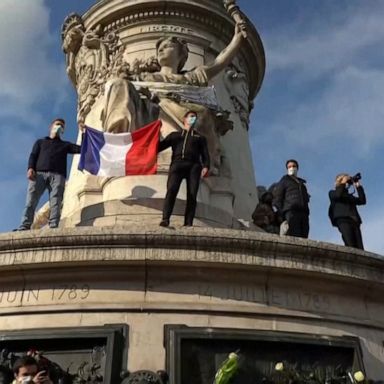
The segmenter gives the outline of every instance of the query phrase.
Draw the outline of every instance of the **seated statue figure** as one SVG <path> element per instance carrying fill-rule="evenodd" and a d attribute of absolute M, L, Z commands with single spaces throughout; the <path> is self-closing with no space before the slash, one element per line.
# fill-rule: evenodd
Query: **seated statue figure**
<path fill-rule="evenodd" d="M 232 62 L 238 51 L 244 38 L 245 22 L 236 24 L 234 36 L 229 44 L 216 58 L 211 64 L 203 65 L 187 71 L 183 71 L 189 53 L 187 41 L 176 37 L 163 37 L 156 43 L 157 65 L 152 65 L 152 69 L 148 71 L 132 71 L 131 67 L 125 63 L 125 72 L 120 69 L 119 73 L 114 73 L 105 84 L 103 108 L 101 115 L 103 131 L 116 133 L 123 132 L 131 132 L 159 118 L 171 121 L 175 129 L 180 129 L 182 125 L 182 118 L 188 110 L 195 110 L 199 115 L 200 124 L 197 128 L 207 139 L 213 167 L 218 169 L 220 161 L 220 147 L 218 137 L 233 127 L 230 122 L 225 119 L 230 115 L 204 101 L 204 97 L 200 97 L 208 87 L 208 82 L 226 68 Z M 172 92 L 153 93 L 153 88 L 157 88 L 156 84 L 167 84 L 172 87 Z M 192 98 L 188 98 L 188 94 L 192 95 Z M 193 97 L 193 93 L 198 96 Z"/>

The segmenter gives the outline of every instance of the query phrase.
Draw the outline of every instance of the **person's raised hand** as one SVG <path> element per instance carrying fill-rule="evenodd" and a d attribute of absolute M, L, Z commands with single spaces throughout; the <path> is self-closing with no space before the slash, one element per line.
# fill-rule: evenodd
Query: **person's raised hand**
<path fill-rule="evenodd" d="M 237 21 L 235 27 L 235 36 L 238 37 L 243 38 L 247 38 L 247 32 L 248 26 L 246 21 L 244 20 L 239 20 L 241 21 Z"/>
<path fill-rule="evenodd" d="M 44 370 L 39 372 L 34 376 L 33 381 L 36 384 L 46 384 L 51 383 L 51 381 L 48 376 L 46 370 L 45 372 Z"/>

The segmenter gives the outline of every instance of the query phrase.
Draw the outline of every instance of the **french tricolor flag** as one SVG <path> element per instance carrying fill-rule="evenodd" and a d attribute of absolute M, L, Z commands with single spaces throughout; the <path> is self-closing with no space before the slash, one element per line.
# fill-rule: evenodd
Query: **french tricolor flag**
<path fill-rule="evenodd" d="M 89 127 L 86 128 L 82 143 L 81 150 L 80 161 L 78 167 L 81 171 L 85 170 L 94 175 L 111 177 L 112 176 L 141 175 L 155 174 L 157 170 L 157 156 L 161 121 L 157 120 L 131 133 L 120 133 L 116 134 L 99 131 Z"/>

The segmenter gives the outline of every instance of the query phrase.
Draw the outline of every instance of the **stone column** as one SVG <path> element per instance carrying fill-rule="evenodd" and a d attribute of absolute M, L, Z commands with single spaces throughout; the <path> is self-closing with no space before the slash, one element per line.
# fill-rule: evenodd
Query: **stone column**
<path fill-rule="evenodd" d="M 63 48 L 66 55 L 68 74 L 78 93 L 78 119 L 99 130 L 105 130 L 102 117 L 108 81 L 125 73 L 156 72 L 156 42 L 163 37 L 174 36 L 185 40 L 188 45 L 189 55 L 183 71 L 211 63 L 230 42 L 234 33 L 235 20 L 227 13 L 222 0 L 176 0 L 171 2 L 162 0 L 109 0 L 97 2 L 84 16 L 70 15 L 65 21 L 63 27 Z M 212 160 L 211 175 L 202 182 L 199 192 L 195 225 L 235 228 L 239 226 L 239 219 L 248 220 L 257 201 L 256 187 L 249 143 L 248 122 L 253 100 L 261 86 L 265 67 L 263 46 L 256 30 L 248 20 L 247 35 L 233 61 L 203 89 L 210 98 L 215 93 L 218 109 L 211 123 L 203 127 L 208 140 Z M 170 151 L 159 154 L 159 170 L 157 175 L 105 178 L 84 174 L 77 170 L 78 156 L 74 159 L 66 191 L 62 216 L 62 226 L 92 225 L 96 226 L 158 222 L 160 220 L 170 158 Z M 163 122 L 162 135 L 166 136 L 171 130 L 180 129 L 176 121 L 181 119 L 180 112 L 168 108 L 167 103 L 162 103 L 160 118 Z M 184 212 L 185 188 L 182 184 L 171 222 L 180 224 Z M 143 82 L 150 91 L 167 92 L 172 84 L 160 82 L 155 84 Z"/>

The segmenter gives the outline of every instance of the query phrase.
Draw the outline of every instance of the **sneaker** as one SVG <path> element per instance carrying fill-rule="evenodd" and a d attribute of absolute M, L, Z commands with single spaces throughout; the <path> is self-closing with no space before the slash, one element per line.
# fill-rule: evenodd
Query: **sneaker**
<path fill-rule="evenodd" d="M 12 230 L 13 232 L 20 231 L 26 231 L 31 229 L 29 228 L 24 227 L 20 227 Z"/>
<path fill-rule="evenodd" d="M 164 227 L 168 227 L 169 225 L 169 221 L 168 219 L 164 219 L 160 222 L 159 226 Z"/>

